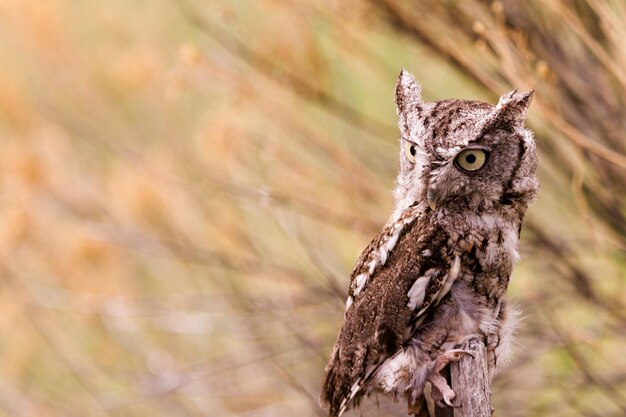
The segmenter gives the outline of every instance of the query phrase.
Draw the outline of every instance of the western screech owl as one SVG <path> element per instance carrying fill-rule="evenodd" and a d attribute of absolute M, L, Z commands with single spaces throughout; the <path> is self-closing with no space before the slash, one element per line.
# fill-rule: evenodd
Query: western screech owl
<path fill-rule="evenodd" d="M 430 381 L 432 400 L 450 405 L 455 395 L 440 372 L 451 361 L 458 360 L 464 351 L 457 348 L 470 338 L 481 337 L 486 344 L 490 374 L 506 358 L 517 314 L 504 299 L 514 263 L 518 260 L 518 240 L 524 213 L 539 189 L 534 173 L 537 165 L 536 148 L 532 133 L 523 126 L 533 93 L 511 92 L 502 96 L 496 106 L 477 101 L 449 100 L 428 103 L 421 101 L 420 85 L 404 69 L 397 80 L 395 97 L 401 133 L 400 170 L 395 191 L 396 207 L 391 219 L 360 256 L 352 273 L 344 322 L 326 368 L 320 403 L 330 409 L 329 416 L 340 416 L 346 409 L 356 406 L 363 396 L 376 392 L 407 399 L 411 405 L 424 405 L 424 385 Z"/>

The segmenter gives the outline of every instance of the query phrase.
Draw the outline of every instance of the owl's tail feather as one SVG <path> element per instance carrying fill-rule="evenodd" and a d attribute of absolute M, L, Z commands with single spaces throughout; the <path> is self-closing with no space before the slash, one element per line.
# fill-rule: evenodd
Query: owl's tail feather
<path fill-rule="evenodd" d="M 338 386 L 340 386 L 341 377 L 337 373 L 338 351 L 337 346 L 335 346 L 331 355 L 331 357 L 324 371 L 324 379 L 323 379 L 319 402 L 321 407 L 325 409 L 329 409 L 329 416 L 334 417 L 338 415 L 337 398 L 339 393 Z"/>
<path fill-rule="evenodd" d="M 347 409 L 350 401 L 354 400 L 355 397 L 360 391 L 363 386 L 363 381 L 359 377 L 352 386 L 350 390 L 349 396 L 343 399 L 340 404 L 338 415 L 340 417 Z"/>
<path fill-rule="evenodd" d="M 338 356 L 338 352 L 334 351 L 326 368 L 320 398 L 320 406 L 323 408 L 329 408 L 329 417 L 340 417 L 350 407 L 356 405 L 362 396 L 362 389 L 366 381 L 362 378 L 358 378 L 351 384 L 352 379 L 346 369 L 342 366 Z"/>

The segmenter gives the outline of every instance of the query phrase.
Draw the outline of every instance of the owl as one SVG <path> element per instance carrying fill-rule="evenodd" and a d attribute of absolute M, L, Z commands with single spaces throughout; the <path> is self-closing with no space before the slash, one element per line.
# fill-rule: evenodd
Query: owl
<path fill-rule="evenodd" d="M 490 378 L 498 365 L 506 360 L 515 326 L 516 312 L 506 300 L 505 295 L 514 264 L 518 259 L 518 241 L 524 214 L 538 192 L 536 147 L 532 133 L 523 126 L 533 93 L 511 92 L 502 96 L 496 106 L 477 101 L 449 100 L 422 102 L 420 85 L 403 69 L 397 80 L 395 98 L 401 134 L 400 166 L 395 192 L 395 209 L 389 221 L 363 252 L 353 269 L 343 324 L 325 371 L 320 402 L 335 417 L 358 404 L 363 397 L 377 393 L 407 400 L 415 414 L 422 415 L 426 411 L 424 388 L 430 382 L 430 400 L 453 407 L 454 393 L 441 372 L 451 362 L 468 353 L 459 348 L 470 338 L 480 338 L 485 342 Z"/>

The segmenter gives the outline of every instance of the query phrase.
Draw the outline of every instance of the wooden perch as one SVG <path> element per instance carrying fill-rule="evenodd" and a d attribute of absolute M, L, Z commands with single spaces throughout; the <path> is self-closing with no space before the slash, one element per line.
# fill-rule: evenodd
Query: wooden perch
<path fill-rule="evenodd" d="M 472 339 L 463 346 L 463 349 L 474 352 L 475 357 L 464 355 L 460 361 L 450 364 L 451 382 L 451 386 L 456 394 L 455 403 L 461 407 L 454 409 L 454 417 L 491 417 L 492 411 L 490 400 L 491 395 L 488 372 L 486 348 L 483 342 L 478 339 Z"/>
<path fill-rule="evenodd" d="M 435 413 L 436 417 L 491 417 L 492 411 L 490 400 L 491 391 L 490 390 L 487 363 L 486 347 L 482 341 L 478 339 L 471 339 L 460 348 L 473 352 L 474 356 L 465 355 L 457 362 L 450 363 L 450 372 L 448 380 L 456 394 L 454 402 L 459 408 L 440 408 L 435 405 Z"/>

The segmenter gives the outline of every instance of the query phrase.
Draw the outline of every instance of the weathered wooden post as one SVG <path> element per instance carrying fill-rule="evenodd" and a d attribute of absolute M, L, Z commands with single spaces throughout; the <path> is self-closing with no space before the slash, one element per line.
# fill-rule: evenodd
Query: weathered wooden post
<path fill-rule="evenodd" d="M 464 355 L 461 360 L 450 365 L 451 385 L 456 394 L 454 403 L 460 406 L 454 409 L 454 417 L 491 417 L 492 413 L 491 402 L 490 403 L 491 395 L 488 372 L 486 348 L 482 340 L 476 339 L 472 339 L 463 346 L 463 349 L 473 352 L 475 357 Z"/>
<path fill-rule="evenodd" d="M 486 348 L 482 340 L 476 339 L 471 339 L 460 348 L 472 352 L 474 356 L 465 355 L 457 362 L 450 363 L 449 376 L 449 382 L 456 395 L 453 402 L 459 407 L 453 408 L 448 407 L 444 408 L 435 407 L 435 411 L 436 417 L 491 417 L 492 411 L 490 400 L 491 393 L 490 389 L 487 362 Z"/>

